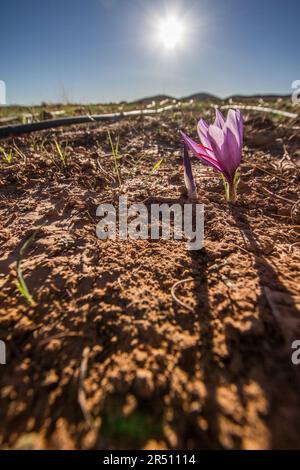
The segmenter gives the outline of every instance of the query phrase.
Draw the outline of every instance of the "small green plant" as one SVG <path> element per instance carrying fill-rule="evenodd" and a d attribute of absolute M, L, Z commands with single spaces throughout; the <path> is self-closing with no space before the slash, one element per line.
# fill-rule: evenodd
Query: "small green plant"
<path fill-rule="evenodd" d="M 0 150 L 3 156 L 7 163 L 11 163 L 12 159 L 12 150 L 10 149 L 8 153 L 7 153 L 3 147 L 0 147 Z"/>
<path fill-rule="evenodd" d="M 38 232 L 42 227 L 43 225 L 36 230 L 35 230 L 33 234 L 28 238 L 22 246 L 20 250 L 17 262 L 17 277 L 18 279 L 16 284 L 18 289 L 21 294 L 26 300 L 30 306 L 35 306 L 36 304 L 31 294 L 30 293 L 24 278 L 21 267 L 21 262 L 26 252 L 34 240 Z"/>
<path fill-rule="evenodd" d="M 102 431 L 104 435 L 113 439 L 120 443 L 125 443 L 128 445 L 141 445 L 148 440 L 152 438 L 157 439 L 161 439 L 163 435 L 161 419 L 156 420 L 148 414 L 139 411 L 135 411 L 130 416 L 124 416 L 116 412 L 112 414 L 106 413 L 103 417 Z"/>
<path fill-rule="evenodd" d="M 164 159 L 165 158 L 162 158 L 156 162 L 153 167 L 151 171 L 149 176 L 151 176 L 158 170 Z"/>
<path fill-rule="evenodd" d="M 108 137 L 114 159 L 115 169 L 120 187 L 121 185 L 121 179 L 119 166 L 117 160 L 119 160 L 120 159 L 119 154 L 119 135 L 117 138 L 115 146 L 114 144 L 109 130 L 108 133 Z"/>
<path fill-rule="evenodd" d="M 54 140 L 55 144 L 55 145 L 59 156 L 62 162 L 63 167 L 66 168 L 67 166 L 66 156 L 64 154 L 61 149 L 61 148 L 56 140 L 55 141 Z"/>

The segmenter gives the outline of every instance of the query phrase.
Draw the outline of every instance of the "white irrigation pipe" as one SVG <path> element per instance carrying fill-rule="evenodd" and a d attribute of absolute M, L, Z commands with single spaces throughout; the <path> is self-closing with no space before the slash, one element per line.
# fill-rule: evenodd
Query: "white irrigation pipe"
<path fill-rule="evenodd" d="M 294 119 L 298 118 L 298 114 L 279 110 L 273 108 L 258 106 L 244 105 L 240 104 L 242 105 L 224 105 L 219 108 L 224 109 L 233 109 L 231 108 L 238 109 L 251 110 L 261 112 L 265 112 L 283 116 Z"/>
<path fill-rule="evenodd" d="M 75 124 L 80 124 L 90 122 L 110 121 L 133 116 L 152 115 L 159 114 L 169 110 L 176 109 L 182 106 L 190 106 L 190 102 L 186 103 L 178 102 L 178 103 L 155 109 L 144 109 L 129 111 L 97 115 L 88 115 L 45 120 L 28 124 L 11 125 L 4 127 L 0 127 L 0 138 L 8 137 L 26 133 L 53 128 Z"/>

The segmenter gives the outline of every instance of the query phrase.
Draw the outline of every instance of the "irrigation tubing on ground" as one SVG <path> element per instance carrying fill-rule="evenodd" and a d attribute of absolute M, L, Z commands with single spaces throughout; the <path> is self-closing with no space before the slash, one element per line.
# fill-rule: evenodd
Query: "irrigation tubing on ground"
<path fill-rule="evenodd" d="M 156 109 L 137 110 L 107 114 L 97 115 L 87 115 L 45 120 L 27 124 L 12 125 L 0 127 L 0 138 L 4 138 L 37 131 L 78 124 L 93 122 L 111 121 L 133 116 L 146 115 L 152 115 L 177 108 L 183 105 L 186 105 L 190 103 L 176 103 L 178 104 L 170 105 Z"/>
<path fill-rule="evenodd" d="M 224 105 L 219 108 L 224 109 L 230 109 L 230 108 L 254 111 L 269 113 L 278 115 L 293 119 L 297 119 L 298 118 L 298 114 L 280 110 L 268 107 L 259 106 L 245 105 L 235 105 L 231 104 L 233 105 Z"/>
<path fill-rule="evenodd" d="M 32 132 L 66 126 L 91 122 L 103 122 L 116 120 L 128 117 L 143 115 L 153 115 L 184 106 L 190 105 L 192 103 L 186 103 L 178 102 L 178 103 L 155 109 L 151 109 L 137 110 L 107 114 L 97 115 L 88 115 L 45 120 L 28 124 L 23 124 L 4 126 L 0 127 L 0 138 L 4 138 Z M 278 110 L 259 106 L 237 105 L 226 105 L 220 107 L 223 109 L 238 108 L 248 110 L 272 113 L 295 119 L 298 118 L 298 114 Z"/>

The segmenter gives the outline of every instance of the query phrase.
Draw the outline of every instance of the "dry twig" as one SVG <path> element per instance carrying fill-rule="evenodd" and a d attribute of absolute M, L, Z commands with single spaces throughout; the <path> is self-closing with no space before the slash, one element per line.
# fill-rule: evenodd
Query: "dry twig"
<path fill-rule="evenodd" d="M 291 200 L 276 194 L 275 194 L 266 188 L 262 186 L 261 185 L 261 189 L 267 193 L 275 198 L 279 199 L 290 204 L 295 205 L 295 201 L 293 201 Z M 297 200 L 296 205 L 298 202 Z"/>
<path fill-rule="evenodd" d="M 84 388 L 84 381 L 86 377 L 87 373 L 88 361 L 89 357 L 90 349 L 89 347 L 85 347 L 83 351 L 81 364 L 80 369 L 79 385 L 78 392 L 78 401 L 84 417 L 90 428 L 91 429 L 95 429 L 95 426 L 91 415 L 87 408 L 86 403 L 86 398 Z"/>
<path fill-rule="evenodd" d="M 194 312 L 194 308 L 186 304 L 176 297 L 178 296 L 175 295 L 175 291 L 178 285 L 180 285 L 184 283 L 194 281 L 194 279 L 193 278 L 189 278 L 182 280 L 178 281 L 172 286 L 171 293 L 173 300 L 183 307 L 192 312 Z"/>

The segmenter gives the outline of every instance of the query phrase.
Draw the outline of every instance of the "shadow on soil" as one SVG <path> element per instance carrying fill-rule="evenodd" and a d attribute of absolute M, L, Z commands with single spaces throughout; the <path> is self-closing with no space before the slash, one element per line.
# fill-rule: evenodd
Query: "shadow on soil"
<path fill-rule="evenodd" d="M 279 280 L 277 273 L 265 257 L 261 255 L 261 248 L 251 228 L 243 209 L 234 206 L 231 211 L 237 227 L 243 235 L 247 245 L 242 247 L 248 251 L 253 261 L 253 267 L 257 274 L 261 294 L 257 301 L 259 312 L 259 322 L 245 332 L 240 328 L 226 325 L 224 330 L 228 356 L 221 358 L 214 343 L 214 313 L 209 301 L 209 290 L 207 276 L 207 266 L 213 262 L 205 248 L 198 252 L 191 252 L 192 274 L 195 284 L 195 295 L 197 299 L 196 311 L 200 325 L 201 336 L 200 345 L 200 367 L 203 372 L 203 379 L 207 392 L 205 401 L 201 414 L 207 423 L 207 428 L 203 433 L 197 425 L 185 430 L 190 436 L 194 433 L 193 444 L 199 449 L 216 449 L 223 448 L 221 437 L 220 420 L 222 413 L 218 399 L 217 392 L 220 385 L 235 386 L 239 400 L 245 411 L 243 427 L 247 427 L 247 408 L 248 398 L 245 389 L 250 383 L 256 383 L 261 390 L 267 402 L 267 411 L 257 418 L 263 421 L 269 435 L 269 449 L 299 448 L 299 424 L 300 415 L 289 410 L 300 409 L 299 392 L 299 378 L 295 369 L 291 362 L 291 353 L 290 344 L 279 321 L 277 321 L 265 293 L 265 287 L 272 292 L 279 292 L 284 301 L 282 312 L 290 317 L 299 318 L 292 295 Z M 237 449 L 244 448 L 245 444 L 241 438 L 233 435 L 231 446 Z M 233 316 L 233 311 L 224 313 L 224 317 Z M 254 445 L 260 438 L 255 435 Z"/>

